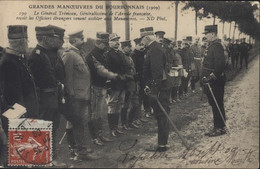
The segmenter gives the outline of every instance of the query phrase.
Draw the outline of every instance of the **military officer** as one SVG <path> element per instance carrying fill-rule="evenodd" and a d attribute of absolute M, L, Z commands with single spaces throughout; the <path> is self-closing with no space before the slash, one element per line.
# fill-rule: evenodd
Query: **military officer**
<path fill-rule="evenodd" d="M 97 31 L 96 36 L 95 48 L 86 56 L 85 60 L 88 65 L 90 69 L 91 77 L 91 111 L 89 115 L 88 125 L 89 127 L 90 134 L 93 140 L 94 144 L 101 146 L 103 146 L 105 141 L 106 142 L 111 142 L 112 140 L 104 136 L 103 132 L 102 123 L 102 117 L 104 114 L 106 110 L 106 93 L 107 83 L 106 83 L 108 80 L 115 79 L 119 77 L 117 73 L 114 73 L 110 71 L 108 71 L 107 66 L 107 61 L 105 56 L 104 53 L 108 50 L 109 46 L 109 34 L 105 32 L 98 32 Z"/>
<path fill-rule="evenodd" d="M 164 31 L 156 31 L 155 33 L 156 41 L 159 43 L 163 43 L 163 41 L 165 33 Z"/>
<path fill-rule="evenodd" d="M 195 84 L 200 80 L 201 72 L 201 68 L 200 70 L 202 61 L 201 58 L 201 47 L 199 43 L 200 38 L 196 36 L 195 41 L 193 45 L 191 45 L 191 51 L 193 55 L 193 62 L 191 67 L 192 71 L 191 76 L 191 89 L 193 93 L 196 93 L 195 88 Z"/>
<path fill-rule="evenodd" d="M 233 54 L 234 56 L 234 63 L 236 70 L 238 67 L 238 62 L 240 55 L 240 46 L 239 41 L 237 38 L 234 45 L 233 44 L 234 50 Z"/>
<path fill-rule="evenodd" d="M 139 104 L 142 105 L 143 103 L 144 111 L 145 113 L 140 115 L 139 120 L 144 123 L 148 121 L 147 120 L 144 116 L 148 116 L 150 117 L 151 108 L 150 104 L 150 100 L 148 96 L 144 93 L 144 87 L 145 87 L 143 79 L 143 71 L 144 57 L 145 53 L 144 51 L 144 47 L 140 45 L 141 39 L 142 38 L 135 38 L 134 41 L 135 43 L 135 47 L 133 51 L 130 56 L 132 59 L 134 63 L 136 72 L 136 76 L 135 81 L 140 84 L 139 85 L 140 89 L 139 90 Z"/>
<path fill-rule="evenodd" d="M 209 104 L 211 105 L 213 111 L 214 127 L 212 130 L 205 134 L 206 135 L 211 137 L 214 136 L 218 136 L 226 133 L 225 124 L 225 112 L 223 100 L 224 96 L 224 86 L 226 81 L 226 77 L 224 72 L 225 68 L 225 61 L 224 50 L 222 45 L 220 39 L 217 38 L 217 25 L 208 25 L 204 27 L 206 28 L 204 33 L 208 43 L 207 53 L 203 62 L 202 75 L 202 82 L 205 83 L 209 83 L 212 89 L 213 93 L 214 94 L 212 95 L 210 91 L 208 86 L 206 84 L 205 86 L 204 90 L 207 96 Z M 216 98 L 217 103 L 220 109 L 220 111 L 219 111 L 215 102 L 214 102 L 213 95 Z M 222 113 L 222 118 L 221 116 Z"/>
<path fill-rule="evenodd" d="M 181 80 L 181 85 L 179 89 L 179 93 L 181 98 L 184 96 L 188 96 L 188 83 L 190 79 L 191 75 L 191 65 L 193 57 L 193 55 L 190 48 L 189 41 L 190 40 L 184 39 L 183 38 L 182 46 L 183 46 L 179 54 L 181 55 L 182 59 L 184 75 Z"/>
<path fill-rule="evenodd" d="M 1 115 L 0 124 L 0 147 L 1 151 L 0 156 L 0 164 L 7 165 L 7 151 L 8 145 L 7 141 L 8 131 L 8 119 L 1 114 L 9 109 L 16 103 L 17 103 L 25 107 L 27 111 L 24 117 L 29 118 L 39 118 L 39 107 L 35 84 L 32 74 L 27 64 L 27 57 L 25 56 L 28 50 L 28 43 L 27 26 L 23 25 L 8 25 L 8 36 L 9 46 L 5 50 L 1 51 L 3 55 L 0 62 L 0 77 L 1 81 L 0 88 L 0 117 Z"/>
<path fill-rule="evenodd" d="M 243 60 L 245 60 L 245 65 L 247 70 L 248 68 L 248 61 L 249 53 L 248 53 L 251 48 L 252 48 L 249 44 L 245 42 L 245 37 L 244 39 L 243 37 L 242 42 L 240 45 L 240 54 L 241 52 L 240 57 L 240 69 L 242 69 L 243 65 Z"/>
<path fill-rule="evenodd" d="M 39 118 L 39 110 L 38 97 L 36 92 L 36 88 L 32 74 L 27 64 L 27 59 L 25 55 L 28 50 L 28 45 L 27 26 L 23 25 L 9 25 L 8 28 L 8 33 L 9 47 L 6 48 L 1 62 L 2 86 L 3 90 L 2 97 L 3 101 L 2 108 L 2 112 L 6 111 L 16 103 L 17 103 L 25 107 L 27 111 L 24 117 L 31 118 Z M 6 117 L 2 117 L 4 130 L 7 134 L 8 124 Z"/>
<path fill-rule="evenodd" d="M 169 146 L 168 145 L 169 127 L 169 123 L 167 118 L 162 111 L 159 106 L 155 97 L 157 97 L 168 114 L 170 110 L 169 104 L 170 106 L 169 97 L 170 97 L 169 88 L 166 87 L 165 66 L 166 57 L 164 52 L 160 44 L 152 39 L 153 33 L 147 32 L 142 28 L 143 33 L 143 37 L 141 43 L 141 44 L 145 46 L 146 50 L 146 57 L 144 63 L 143 78 L 144 76 L 146 87 L 145 92 L 151 96 L 151 106 L 153 107 L 155 118 L 156 116 L 158 127 L 158 146 L 152 146 L 146 149 L 148 151 L 157 151 L 162 152 L 167 150 Z"/>
<path fill-rule="evenodd" d="M 125 80 L 116 79 L 112 79 L 114 80 L 111 80 L 111 90 L 108 99 L 108 120 L 112 136 L 116 137 L 124 133 L 118 128 L 119 118 L 124 101 L 125 96 L 126 82 Z M 109 35 L 109 44 L 110 48 L 108 52 L 106 54 L 108 70 L 112 72 L 126 77 L 130 79 L 132 78 L 133 80 L 132 74 L 127 77 L 128 71 L 127 69 L 128 65 L 126 58 L 126 57 L 119 49 L 120 44 L 119 41 L 120 37 L 115 33 L 113 33 Z"/>
<path fill-rule="evenodd" d="M 121 120 L 122 126 L 124 130 L 131 130 L 131 128 L 140 128 L 140 126 L 136 123 L 137 117 L 141 112 L 141 107 L 139 103 L 139 99 L 138 95 L 139 89 L 139 85 L 135 79 L 134 79 L 127 81 L 126 88 L 125 100 L 121 112 Z M 128 65 L 127 69 L 128 71 L 127 73 L 133 76 L 134 77 L 136 77 L 136 72 L 134 63 L 130 55 L 132 51 L 131 48 L 132 47 L 131 42 L 130 40 L 126 40 L 121 42 L 121 47 L 124 54 L 125 54 Z M 130 108 L 129 114 L 127 117 L 127 114 L 129 107 Z M 131 108 L 130 105 L 132 105 Z"/>
<path fill-rule="evenodd" d="M 64 41 L 63 39 L 64 35 L 65 29 L 51 25 L 47 25 L 49 26 L 35 27 L 36 36 L 38 43 L 36 47 L 32 51 L 29 61 L 29 65 L 35 78 L 35 83 L 39 94 L 40 102 L 39 100 L 40 108 L 40 119 L 52 121 L 53 123 L 53 137 L 54 141 L 53 156 L 53 165 L 58 166 L 64 166 L 66 163 L 61 163 L 57 161 L 57 156 L 55 146 L 56 135 L 55 134 L 59 124 L 61 107 L 63 100 L 61 96 L 61 91 L 64 87 L 65 75 L 64 65 L 62 59 L 58 55 L 58 49 L 63 45 Z"/>
<path fill-rule="evenodd" d="M 84 153 L 84 145 L 86 140 L 85 135 L 85 127 L 84 123 L 87 119 L 88 113 L 90 109 L 90 96 L 91 78 L 89 68 L 85 62 L 80 50 L 83 46 L 84 40 L 83 30 L 77 31 L 73 33 L 69 34 L 69 42 L 71 45 L 63 54 L 62 60 L 64 61 L 66 77 L 65 82 L 65 91 L 68 95 L 68 99 L 67 104 L 68 104 L 69 114 L 67 119 L 72 123 L 73 133 L 75 140 L 75 145 L 71 145 L 71 149 L 76 152 L 73 154 L 78 157 L 74 157 L 75 160 L 85 159 L 92 160 L 96 158 Z"/>

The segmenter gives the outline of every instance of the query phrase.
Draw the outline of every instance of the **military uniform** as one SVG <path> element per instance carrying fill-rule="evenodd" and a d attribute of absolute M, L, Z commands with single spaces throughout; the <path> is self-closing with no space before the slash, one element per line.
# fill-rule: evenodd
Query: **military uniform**
<path fill-rule="evenodd" d="M 102 117 L 107 108 L 106 99 L 105 101 L 106 95 L 106 82 L 108 79 L 112 79 L 116 78 L 117 74 L 108 71 L 106 58 L 104 54 L 107 51 L 104 49 L 102 49 L 96 46 L 86 57 L 85 60 L 89 67 L 91 75 L 91 108 L 92 110 L 89 115 L 89 119 L 88 124 L 90 132 L 90 134 L 95 144 L 102 145 L 103 145 L 102 141 L 111 141 L 103 138 L 105 137 L 102 134 Z M 105 32 L 97 32 L 96 36 L 98 41 L 99 41 L 108 45 L 109 38 L 109 34 Z"/>
<path fill-rule="evenodd" d="M 202 64 L 201 55 L 201 46 L 198 44 L 193 44 L 191 47 L 191 51 L 193 55 L 194 60 L 193 60 L 194 62 L 192 63 L 191 70 L 191 77 L 192 75 L 191 82 L 191 89 L 194 90 L 195 90 L 195 83 L 200 80 L 201 74 L 201 68 Z"/>
<path fill-rule="evenodd" d="M 236 43 L 233 45 L 234 49 L 233 56 L 234 60 L 234 64 L 235 68 L 238 68 L 238 62 L 240 55 L 240 45 L 237 40 Z"/>
<path fill-rule="evenodd" d="M 140 118 L 141 110 L 141 106 L 139 103 L 139 95 L 138 93 L 140 88 L 137 79 L 131 79 L 126 82 L 126 90 L 125 99 L 123 107 L 121 111 L 121 122 L 124 130 L 130 130 L 129 126 L 130 127 L 135 128 L 139 128 L 139 126 L 135 123 L 138 118 L 138 115 Z M 132 46 L 131 45 L 131 41 L 129 40 L 127 41 L 125 41 L 121 42 L 121 47 L 123 50 L 123 51 L 128 49 L 128 51 L 126 52 L 124 52 L 126 60 L 127 65 L 126 70 L 127 68 L 127 74 L 133 77 L 137 77 L 134 61 L 133 61 L 131 55 L 130 57 L 131 52 L 130 50 Z M 128 116 L 127 117 L 127 112 L 129 108 L 130 108 Z M 131 104 L 131 109 L 130 107 Z"/>
<path fill-rule="evenodd" d="M 27 111 L 24 117 L 31 118 L 39 118 L 39 107 L 37 94 L 33 76 L 27 64 L 27 60 L 25 59 L 25 55 L 15 50 L 17 49 L 6 48 L 4 55 L 1 62 L 2 86 L 3 91 L 2 96 L 3 102 L 1 107 L 3 112 L 7 110 L 16 103 L 20 104 L 25 107 Z M 27 26 L 9 26 L 8 31 L 8 38 L 11 39 L 27 38 Z M 2 116 L 2 120 L 4 129 L 7 134 L 8 128 L 8 120 Z M 17 36 L 19 32 L 21 36 Z"/>
<path fill-rule="evenodd" d="M 249 51 L 252 47 L 248 44 L 246 42 L 242 42 L 240 45 L 240 69 L 242 69 L 243 65 L 243 60 L 245 60 L 245 64 L 247 70 L 248 68 L 248 61 L 249 53 L 248 53 Z"/>
<path fill-rule="evenodd" d="M 108 118 L 110 129 L 111 129 L 111 133 L 114 137 L 115 131 L 120 134 L 122 134 L 118 128 L 119 118 L 124 102 L 126 86 L 126 82 L 125 80 L 117 79 L 112 79 L 111 82 L 111 91 L 108 98 L 108 114 L 109 120 Z M 114 73 L 116 73 L 120 75 L 124 75 L 128 74 L 128 70 L 127 69 L 129 65 L 128 65 L 125 54 L 118 49 L 110 48 L 108 52 L 106 54 L 107 64 L 108 70 Z M 117 39 L 121 38 L 115 34 L 110 34 L 110 41 Z"/>
<path fill-rule="evenodd" d="M 160 44 L 154 41 L 147 48 L 146 56 L 144 64 L 143 76 L 147 86 L 151 87 L 152 94 L 153 96 L 158 97 L 158 99 L 168 114 L 170 113 L 170 109 L 169 105 L 170 105 L 169 99 L 170 95 L 169 90 L 169 86 L 167 89 L 165 82 L 167 81 L 164 78 L 165 65 L 166 57 Z M 169 130 L 169 121 L 160 108 L 155 98 L 151 96 L 151 105 L 154 111 L 154 114 L 157 120 L 158 128 L 158 143 L 159 147 L 167 149 L 166 148 L 166 146 L 168 142 Z"/>
<path fill-rule="evenodd" d="M 217 40 L 210 41 L 208 46 L 207 51 L 205 58 L 203 62 L 202 75 L 202 77 L 204 77 L 209 80 L 207 80 L 203 82 L 209 83 L 211 87 L 219 107 L 224 118 L 225 120 L 225 112 L 223 100 L 224 96 L 224 86 L 226 81 L 225 70 L 225 61 L 224 50 L 220 40 L 216 39 Z M 213 111 L 214 127 L 214 132 L 208 134 L 211 136 L 215 136 L 220 134 L 224 134 L 224 130 L 225 124 L 222 118 L 215 102 L 214 101 L 213 97 L 210 92 L 209 88 L 205 84 L 205 86 L 204 90 L 207 96 L 209 104 L 211 105 Z M 209 31 L 216 31 L 216 25 L 212 26 L 205 27 L 205 31 L 209 29 Z M 218 131 L 216 130 L 220 130 L 220 132 Z"/>
<path fill-rule="evenodd" d="M 85 122 L 87 119 L 88 113 L 90 109 L 90 91 L 91 81 L 90 72 L 88 66 L 85 62 L 81 54 L 79 49 L 72 45 L 71 47 L 64 52 L 62 59 L 64 63 L 65 67 L 66 76 L 65 83 L 65 91 L 68 95 L 68 100 L 66 104 L 68 104 L 68 108 L 70 111 L 68 112 L 67 119 L 72 123 L 74 136 L 77 148 L 82 147 L 85 143 Z M 74 33 L 69 35 L 69 39 L 76 38 L 83 38 L 82 30 L 81 32 Z"/>
<path fill-rule="evenodd" d="M 180 54 L 182 58 L 183 68 L 188 74 L 187 77 L 185 77 L 183 76 L 181 80 L 181 84 L 179 89 L 179 93 L 182 97 L 182 95 L 186 95 L 188 92 L 188 83 L 191 76 L 191 65 L 193 57 L 191 56 L 193 56 L 191 52 L 191 50 L 188 44 L 187 45 L 187 46 L 180 50 Z"/>
<path fill-rule="evenodd" d="M 55 160 L 57 156 L 56 151 L 55 142 L 57 138 L 55 134 L 60 122 L 60 116 L 63 105 L 63 96 L 64 92 L 62 91 L 62 87 L 65 81 L 65 74 L 64 65 L 62 60 L 60 56 L 58 56 L 58 49 L 54 48 L 48 49 L 38 44 L 33 50 L 30 57 L 29 61 L 29 65 L 33 74 L 35 78 L 35 83 L 38 91 L 39 97 L 40 115 L 40 119 L 51 121 L 53 122 L 53 140 L 54 138 L 53 145 L 53 156 L 54 162 L 53 160 L 54 165 L 65 165 L 63 164 L 58 164 L 56 160 Z M 53 38 L 56 37 L 63 41 L 64 31 L 66 30 L 55 26 L 50 25 L 42 27 L 35 27 L 37 37 L 45 36 L 49 36 Z"/>

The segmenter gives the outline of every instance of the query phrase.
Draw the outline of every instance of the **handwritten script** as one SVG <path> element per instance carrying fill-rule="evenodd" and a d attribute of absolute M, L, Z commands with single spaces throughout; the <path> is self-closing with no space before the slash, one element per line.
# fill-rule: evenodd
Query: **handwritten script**
<path fill-rule="evenodd" d="M 131 140 L 122 141 L 119 145 L 119 150 L 123 152 L 123 154 L 122 155 L 118 157 L 117 161 L 122 164 L 126 164 L 130 165 L 127 167 L 131 168 L 135 167 L 136 163 L 139 161 L 149 160 L 166 159 L 173 159 L 165 152 L 148 152 L 144 150 L 145 151 L 136 152 L 134 149 L 138 142 L 138 140 L 130 139 Z"/>
<path fill-rule="evenodd" d="M 241 148 L 237 146 L 227 146 L 226 143 L 222 142 L 216 141 L 208 148 L 195 147 L 190 150 L 186 150 L 182 152 L 179 156 L 179 159 L 182 159 L 183 161 L 187 161 L 191 164 L 204 164 L 219 165 L 224 163 L 227 164 L 236 165 L 240 165 L 246 162 L 252 162 L 254 158 L 256 151 L 251 148 Z"/>

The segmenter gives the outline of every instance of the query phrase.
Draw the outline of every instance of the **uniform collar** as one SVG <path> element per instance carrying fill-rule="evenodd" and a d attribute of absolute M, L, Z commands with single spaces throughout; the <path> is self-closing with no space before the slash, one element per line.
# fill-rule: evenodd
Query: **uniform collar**
<path fill-rule="evenodd" d="M 10 48 L 6 48 L 5 51 L 6 53 L 10 54 L 24 58 L 25 56 L 25 54 L 23 54 L 15 50 Z"/>
<path fill-rule="evenodd" d="M 210 44 L 207 46 L 210 46 L 216 43 L 221 43 L 221 40 L 220 39 L 216 39 L 214 40 L 208 43 Z"/>

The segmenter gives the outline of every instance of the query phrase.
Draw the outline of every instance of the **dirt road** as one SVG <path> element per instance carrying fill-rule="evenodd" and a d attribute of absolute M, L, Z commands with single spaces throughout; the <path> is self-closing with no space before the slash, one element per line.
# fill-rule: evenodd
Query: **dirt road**
<path fill-rule="evenodd" d="M 143 151 L 147 145 L 157 143 L 157 127 L 156 122 L 153 118 L 140 129 L 129 131 L 124 135 L 112 142 L 107 144 L 103 147 L 96 146 L 92 144 L 88 135 L 88 146 L 95 150 L 94 154 L 103 158 L 95 161 L 85 161 L 77 163 L 69 160 L 69 153 L 67 146 L 66 139 L 62 145 L 58 145 L 58 153 L 61 160 L 67 163 L 68 167 L 113 168 L 117 167 L 156 168 L 193 168 L 197 167 L 216 168 L 230 167 L 235 168 L 259 168 L 259 73 L 259 55 L 249 65 L 249 70 L 241 70 L 238 76 L 231 81 L 227 82 L 225 89 L 225 106 L 227 117 L 227 124 L 230 130 L 230 135 L 225 135 L 218 137 L 211 138 L 204 136 L 205 132 L 212 128 L 213 124 L 213 117 L 211 109 L 205 97 L 201 101 L 201 91 L 184 100 L 180 103 L 171 105 L 171 117 L 183 135 L 192 147 L 188 152 L 184 147 L 175 132 L 171 132 L 169 140 L 170 150 L 164 153 L 154 153 Z M 59 138 L 64 132 L 64 118 L 60 127 Z M 104 117 L 104 130 L 108 136 L 107 119 Z"/>

